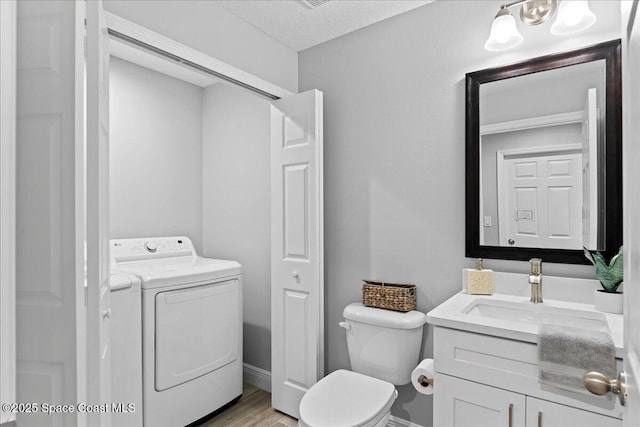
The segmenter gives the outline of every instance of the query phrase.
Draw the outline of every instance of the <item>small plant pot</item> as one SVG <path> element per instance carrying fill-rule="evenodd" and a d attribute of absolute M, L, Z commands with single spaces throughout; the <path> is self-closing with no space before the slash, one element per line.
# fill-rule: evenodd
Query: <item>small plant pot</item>
<path fill-rule="evenodd" d="M 612 293 L 601 290 L 595 290 L 594 293 L 594 306 L 596 310 L 603 312 L 614 314 L 622 314 L 623 310 L 623 292 L 616 292 Z"/>

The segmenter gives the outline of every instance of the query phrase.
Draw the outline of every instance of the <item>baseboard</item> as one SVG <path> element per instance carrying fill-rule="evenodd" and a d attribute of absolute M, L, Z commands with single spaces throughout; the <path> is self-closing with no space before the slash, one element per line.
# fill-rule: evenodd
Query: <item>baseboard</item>
<path fill-rule="evenodd" d="M 243 378 L 245 382 L 266 391 L 271 392 L 271 372 L 265 370 L 243 362 Z"/>
<path fill-rule="evenodd" d="M 387 424 L 387 427 L 424 427 L 420 425 L 403 419 L 392 415 L 389 420 Z"/>

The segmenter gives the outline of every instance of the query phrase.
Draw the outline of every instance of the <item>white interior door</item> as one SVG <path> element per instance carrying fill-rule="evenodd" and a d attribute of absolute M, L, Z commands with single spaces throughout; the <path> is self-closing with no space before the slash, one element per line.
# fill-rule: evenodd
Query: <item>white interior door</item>
<path fill-rule="evenodd" d="M 324 375 L 324 360 L 323 207 L 323 181 L 322 92 L 312 90 L 273 102 L 271 109 L 271 304 L 272 330 L 272 404 L 274 408 L 297 418 L 299 403 L 304 393 Z"/>
<path fill-rule="evenodd" d="M 545 154 L 534 153 L 509 157 L 497 163 L 502 164 L 504 185 L 501 190 L 500 223 L 506 224 L 506 231 L 500 235 L 501 244 L 519 247 L 582 248 L 582 190 L 581 153 L 574 151 L 570 152 Z"/>
<path fill-rule="evenodd" d="M 582 219 L 583 245 L 588 248 L 593 250 L 598 249 L 597 243 L 598 233 L 598 161 L 598 147 L 597 143 L 598 129 L 597 92 L 596 88 L 590 88 L 587 92 L 584 106 L 582 124 L 582 177 L 583 184 Z"/>
<path fill-rule="evenodd" d="M 0 402 L 7 403 L 16 402 L 16 339 L 15 250 L 16 200 L 15 196 L 16 184 L 16 110 L 16 66 L 16 0 L 0 1 L 0 57 L 2 61 L 0 65 L 0 227 L 0 347 L 2 354 L 0 361 Z M 0 424 L 15 420 L 15 411 L 2 407 L 0 411 Z"/>
<path fill-rule="evenodd" d="M 639 16 L 640 1 L 636 0 L 632 2 L 623 2 L 622 24 L 623 92 L 623 126 L 624 216 L 623 220 L 625 269 L 624 274 L 624 311 L 625 323 L 624 327 L 625 341 L 624 368 L 627 378 L 628 399 L 623 418 L 624 427 L 640 426 L 640 255 L 640 198 L 638 194 L 638 188 L 640 184 L 640 122 L 640 82 L 637 77 L 640 73 L 640 20 Z"/>
<path fill-rule="evenodd" d="M 86 233 L 87 255 L 87 390 L 88 403 L 99 404 L 111 401 L 110 303 L 109 240 L 109 115 L 109 80 L 108 73 L 109 67 L 108 34 L 101 0 L 86 1 L 86 68 L 87 90 L 86 202 L 87 228 Z M 107 411 L 100 413 L 88 413 L 88 425 L 104 426 L 110 425 L 111 414 Z"/>
<path fill-rule="evenodd" d="M 76 225 L 83 220 L 77 217 L 77 176 L 82 174 L 84 162 L 77 155 L 77 144 L 83 140 L 82 122 L 76 119 L 83 117 L 83 72 L 77 66 L 79 59 L 83 61 L 83 40 L 84 12 L 75 2 L 25 1 L 17 1 L 17 136 L 16 235 L 17 363 L 17 402 L 36 402 L 74 405 L 85 400 L 81 388 L 83 341 L 77 327 L 84 324 L 84 294 L 82 237 Z M 17 426 L 73 426 L 83 422 L 79 412 L 46 414 L 41 411 L 17 414 Z"/>

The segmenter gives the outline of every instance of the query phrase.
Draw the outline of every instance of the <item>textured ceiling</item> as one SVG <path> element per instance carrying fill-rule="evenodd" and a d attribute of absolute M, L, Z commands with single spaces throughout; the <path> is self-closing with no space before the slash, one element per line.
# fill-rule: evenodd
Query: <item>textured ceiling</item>
<path fill-rule="evenodd" d="M 315 8 L 311 7 L 307 2 L 300 0 L 219 0 L 215 3 L 223 7 L 233 14 L 251 24 L 267 34 L 298 52 L 391 17 L 432 2 L 435 0 L 331 0 Z"/>

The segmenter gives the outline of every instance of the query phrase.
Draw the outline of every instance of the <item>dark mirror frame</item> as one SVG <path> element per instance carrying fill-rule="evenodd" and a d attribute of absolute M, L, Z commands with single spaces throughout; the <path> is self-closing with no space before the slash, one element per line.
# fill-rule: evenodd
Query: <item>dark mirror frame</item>
<path fill-rule="evenodd" d="M 466 257 L 517 260 L 528 260 L 535 257 L 541 258 L 547 262 L 579 264 L 589 264 L 581 250 L 572 250 L 541 248 L 524 248 L 480 245 L 480 178 L 479 174 L 480 158 L 479 88 L 480 84 L 598 60 L 605 60 L 606 78 L 606 102 L 604 162 L 605 176 L 601 181 L 604 192 L 599 191 L 599 249 L 608 261 L 617 252 L 622 244 L 622 131 L 621 44 L 619 39 L 572 51 L 535 58 L 511 65 L 482 70 L 466 74 L 466 190 Z"/>

